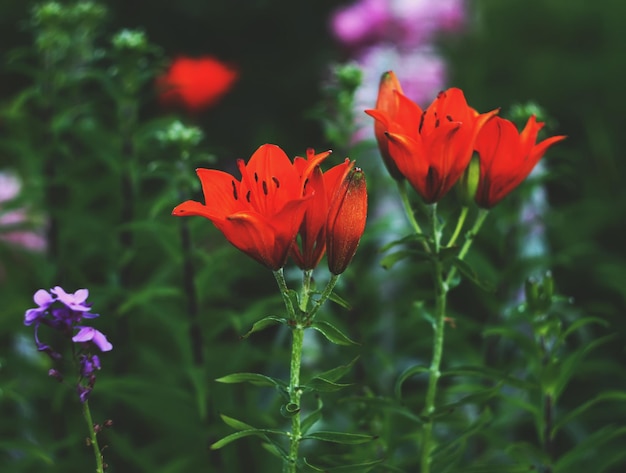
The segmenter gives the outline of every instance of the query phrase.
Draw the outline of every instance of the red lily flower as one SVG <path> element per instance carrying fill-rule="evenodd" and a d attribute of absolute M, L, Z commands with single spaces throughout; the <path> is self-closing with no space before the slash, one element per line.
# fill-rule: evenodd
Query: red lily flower
<path fill-rule="evenodd" d="M 327 259 L 330 272 L 336 275 L 343 273 L 355 254 L 357 248 L 365 228 L 367 213 L 367 195 L 365 175 L 359 167 L 350 170 L 347 176 L 342 180 L 341 185 L 335 194 L 328 213 L 327 224 Z"/>
<path fill-rule="evenodd" d="M 393 92 L 398 100 L 397 108 L 392 113 L 381 110 L 365 110 L 385 131 L 383 140 L 388 149 L 389 155 L 400 171 L 427 203 L 437 202 L 448 192 L 463 173 L 469 163 L 473 151 L 475 138 L 482 127 L 498 110 L 480 114 L 468 105 L 462 91 L 456 87 L 441 92 L 428 108 L 424 110 L 397 90 Z"/>
<path fill-rule="evenodd" d="M 550 137 L 536 144 L 538 132 L 544 126 L 544 122 L 537 122 L 535 116 L 531 116 L 522 132 L 518 132 L 517 127 L 511 122 L 496 116 L 483 127 L 477 138 L 475 147 L 479 155 L 480 167 L 480 175 L 475 198 L 476 203 L 481 207 L 489 209 L 495 205 L 520 184 L 529 174 L 550 146 L 566 138 L 564 135 Z"/>
<path fill-rule="evenodd" d="M 397 120 L 399 110 L 399 99 L 395 92 L 403 93 L 399 80 L 393 71 L 387 71 L 381 76 L 375 110 L 385 113 L 389 120 Z M 374 126 L 374 130 L 378 146 L 385 165 L 390 174 L 394 179 L 399 180 L 405 179 L 403 175 L 398 169 L 389 153 L 388 141 L 386 135 L 387 129 L 383 122 L 376 120 Z"/>
<path fill-rule="evenodd" d="M 210 56 L 196 59 L 187 57 L 179 57 L 173 61 L 166 73 L 157 79 L 157 86 L 159 90 L 161 102 L 166 105 L 180 106 L 191 112 L 198 112 L 213 105 L 226 93 L 230 90 L 238 76 L 238 72 L 229 66 Z"/>
<path fill-rule="evenodd" d="M 260 147 L 252 156 L 246 165 L 243 160 L 238 160 L 237 164 L 242 176 L 241 181 L 236 180 L 232 175 L 218 170 L 200 169 L 196 171 L 201 181 L 205 204 L 193 201 L 187 201 L 177 206 L 171 213 L 176 216 L 187 216 L 196 215 L 208 218 L 224 235 L 231 244 L 270 269 L 277 270 L 284 266 L 289 251 L 304 218 L 308 197 L 304 195 L 304 187 L 312 172 L 326 157 L 328 153 L 317 155 L 309 161 L 304 169 L 299 170 L 289 159 L 282 149 L 275 145 L 266 144 Z"/>
<path fill-rule="evenodd" d="M 326 226 L 330 203 L 345 177 L 355 164 L 347 158 L 344 162 L 323 173 L 318 165 L 310 174 L 308 181 L 305 185 L 305 196 L 310 196 L 306 204 L 305 216 L 298 234 L 299 238 L 294 241 L 290 254 L 295 263 L 303 270 L 314 269 L 319 263 L 326 249 Z M 307 149 L 307 158 L 296 157 L 294 164 L 303 174 L 312 161 L 319 161 L 319 155 L 315 155 L 314 149 Z M 321 154 L 325 157 L 329 155 L 330 151 Z"/>

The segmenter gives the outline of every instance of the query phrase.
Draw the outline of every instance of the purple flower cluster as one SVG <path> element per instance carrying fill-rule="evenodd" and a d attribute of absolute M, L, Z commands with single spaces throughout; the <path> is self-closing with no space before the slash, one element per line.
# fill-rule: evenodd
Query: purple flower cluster
<path fill-rule="evenodd" d="M 85 402 L 95 383 L 95 372 L 100 369 L 100 360 L 98 356 L 90 353 L 90 349 L 95 346 L 102 352 L 110 351 L 112 346 L 103 333 L 92 327 L 83 325 L 83 320 L 96 318 L 100 315 L 91 312 L 91 304 L 86 302 L 90 291 L 86 289 L 80 289 L 73 293 L 68 293 L 58 285 L 49 291 L 40 288 L 35 294 L 33 298 L 38 307 L 26 310 L 24 322 L 27 326 L 34 325 L 35 342 L 38 350 L 46 353 L 54 360 L 61 359 L 61 354 L 39 340 L 39 327 L 43 324 L 65 335 L 80 346 L 77 356 L 80 374 L 77 389 L 81 402 Z M 56 379 L 62 379 L 61 373 L 56 370 L 52 370 Z"/>

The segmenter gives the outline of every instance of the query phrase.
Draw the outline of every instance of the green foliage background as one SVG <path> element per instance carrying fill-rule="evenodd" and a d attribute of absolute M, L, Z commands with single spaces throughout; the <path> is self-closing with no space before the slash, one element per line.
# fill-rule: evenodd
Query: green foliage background
<path fill-rule="evenodd" d="M 42 212 L 50 210 L 44 164 L 49 155 L 57 161 L 54 217 L 61 222 L 57 261 L 1 246 L 0 382 L 0 470 L 18 473 L 36 471 L 89 471 L 94 461 L 84 444 L 85 430 L 73 391 L 47 377 L 49 361 L 31 350 L 31 331 L 21 323 L 36 289 L 60 285 L 69 291 L 89 287 L 99 328 L 108 335 L 115 349 L 105 355 L 91 403 L 96 420 L 113 419 L 115 426 L 102 433 L 110 472 L 277 472 L 281 465 L 254 436 L 213 452 L 208 445 L 233 431 L 219 417 L 221 413 L 259 427 L 282 428 L 288 423 L 279 413 L 280 400 L 273 388 L 214 383 L 214 379 L 240 370 L 287 378 L 289 333 L 286 327 L 272 327 L 241 340 L 254 322 L 268 315 L 283 315 L 282 303 L 270 273 L 232 248 L 206 220 L 190 218 L 199 318 L 189 318 L 181 246 L 181 221 L 169 215 L 184 190 L 198 197 L 193 168 L 203 166 L 234 171 L 234 158 L 248 157 L 261 143 L 277 143 L 291 156 L 332 147 L 313 112 L 326 98 L 322 85 L 330 75 L 329 64 L 347 57 L 327 31 L 328 14 L 341 3 L 326 1 L 144 2 L 110 0 L 106 20 L 95 33 L 95 48 L 109 49 L 108 40 L 120 28 L 141 28 L 163 54 L 150 56 L 157 70 L 163 58 L 180 54 L 212 54 L 238 65 L 241 79 L 217 106 L 187 121 L 202 128 L 206 138 L 181 166 L 180 150 L 162 146 L 154 136 L 175 118 L 158 108 L 150 80 L 143 82 L 137 95 L 138 119 L 127 136 L 117 114 L 124 97 L 107 71 L 114 59 L 106 55 L 93 60 L 95 75 L 64 91 L 51 108 L 29 94 L 42 76 L 32 52 L 32 32 L 25 26 L 33 2 L 0 1 L 0 44 L 4 65 L 1 76 L 0 168 L 18 171 L 25 184 L 20 203 Z M 564 386 L 554 416 L 566 422 L 554 441 L 555 472 L 621 472 L 626 464 L 623 443 L 624 427 L 626 267 L 623 239 L 626 202 L 622 106 L 626 104 L 623 19 L 626 7 L 620 0 L 474 0 L 471 4 L 467 31 L 453 38 L 442 38 L 439 46 L 451 64 L 449 85 L 463 88 L 470 104 L 482 111 L 534 101 L 547 111 L 549 134 L 568 134 L 568 139 L 548 152 L 545 176 L 524 186 L 492 212 L 468 260 L 496 289 L 490 294 L 465 281 L 451 293 L 451 314 L 457 326 L 447 328 L 441 405 L 445 405 L 440 428 L 442 471 L 523 471 L 546 464 L 542 451 L 538 372 Z M 343 391 L 319 394 L 324 406 L 320 429 L 377 435 L 377 440 L 358 447 L 306 442 L 302 452 L 312 463 L 330 453 L 345 456 L 346 464 L 373 458 L 384 460 L 374 471 L 415 471 L 415 414 L 421 410 L 426 380 L 421 375 L 406 378 L 399 401 L 393 388 L 404 369 L 429 362 L 431 331 L 415 301 L 430 303 L 431 289 L 427 264 L 403 262 L 385 271 L 381 266 L 381 245 L 409 233 L 407 227 L 387 215 L 372 212 L 357 256 L 338 286 L 338 293 L 352 304 L 351 311 L 331 304 L 322 313 L 361 345 L 339 348 L 313 333 L 306 335 L 304 377 L 356 360 Z M 558 293 L 574 301 L 556 304 L 552 313 L 566 328 L 584 317 L 597 317 L 600 322 L 583 326 L 568 337 L 558 353 L 560 372 L 547 374 L 532 342 L 530 316 L 514 311 L 525 277 L 553 271 Z M 519 208 L 535 184 L 546 186 L 550 206 L 545 218 L 550 253 L 540 258 L 521 261 L 517 255 L 526 230 L 519 220 Z M 371 210 L 384 199 L 397 199 L 395 186 L 381 171 L 373 142 L 352 150 L 335 150 L 334 163 L 349 153 L 368 174 Z M 123 222 L 124 144 L 132 136 L 134 158 L 130 171 L 136 185 L 133 222 Z M 202 340 L 201 361 L 191 348 L 198 333 Z M 478 378 L 463 370 L 467 366 L 482 367 Z M 134 235 L 129 246 L 119 238 L 124 232 Z M 299 273 L 290 269 L 287 280 L 296 284 Z M 570 420 L 565 416 L 592 401 Z M 316 401 L 312 395 L 306 408 L 313 411 Z"/>

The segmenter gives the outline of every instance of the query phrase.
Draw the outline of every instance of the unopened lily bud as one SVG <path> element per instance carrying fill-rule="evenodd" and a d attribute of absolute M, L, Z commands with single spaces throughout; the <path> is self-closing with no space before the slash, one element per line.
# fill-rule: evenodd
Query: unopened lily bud
<path fill-rule="evenodd" d="M 474 156 L 471 160 L 465 171 L 457 183 L 457 189 L 459 198 L 463 206 L 468 207 L 473 204 L 480 177 L 480 162 L 477 156 Z"/>
<path fill-rule="evenodd" d="M 330 206 L 327 222 L 327 259 L 330 272 L 336 275 L 343 273 L 354 256 L 365 227 L 367 212 L 367 195 L 365 175 L 360 168 L 355 167 L 345 178 L 335 194 Z"/>

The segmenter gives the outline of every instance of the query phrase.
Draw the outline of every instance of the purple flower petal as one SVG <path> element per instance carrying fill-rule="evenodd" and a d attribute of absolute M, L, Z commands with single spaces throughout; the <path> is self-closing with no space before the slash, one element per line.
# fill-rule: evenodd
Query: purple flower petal
<path fill-rule="evenodd" d="M 54 302 L 55 298 L 47 291 L 43 289 L 40 289 L 34 294 L 33 299 L 36 304 L 41 307 L 48 307 Z"/>
<path fill-rule="evenodd" d="M 74 293 L 67 293 L 64 289 L 59 286 L 57 286 L 50 290 L 53 293 L 57 295 L 59 301 L 66 305 L 69 308 L 76 311 L 89 311 L 91 306 L 85 303 L 89 293 L 88 289 L 79 289 Z"/>
<path fill-rule="evenodd" d="M 95 344 L 101 351 L 109 351 L 112 349 L 112 345 L 107 339 L 105 335 L 99 331 L 91 327 L 80 327 L 79 332 L 71 339 L 75 342 L 91 342 Z"/>

